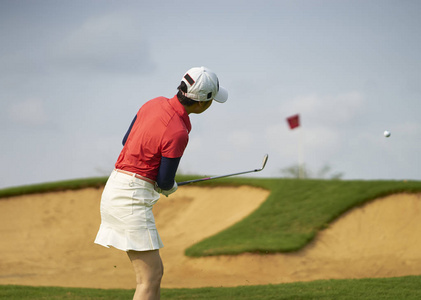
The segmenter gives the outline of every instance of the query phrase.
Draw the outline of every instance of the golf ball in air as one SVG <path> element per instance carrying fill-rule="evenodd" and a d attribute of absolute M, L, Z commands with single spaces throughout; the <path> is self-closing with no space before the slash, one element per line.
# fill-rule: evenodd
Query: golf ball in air
<path fill-rule="evenodd" d="M 386 131 L 388 130 L 384 131 L 384 136 L 386 137 L 390 137 L 391 134 L 390 131 Z"/>

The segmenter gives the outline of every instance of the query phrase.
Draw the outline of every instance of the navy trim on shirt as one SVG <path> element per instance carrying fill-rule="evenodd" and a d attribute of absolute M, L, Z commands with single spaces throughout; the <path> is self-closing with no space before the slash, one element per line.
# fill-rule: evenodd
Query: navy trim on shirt
<path fill-rule="evenodd" d="M 132 122 L 129 127 L 124 137 L 122 142 L 123 146 L 124 146 L 130 133 L 133 126 L 137 118 L 137 114 L 132 121 Z"/>

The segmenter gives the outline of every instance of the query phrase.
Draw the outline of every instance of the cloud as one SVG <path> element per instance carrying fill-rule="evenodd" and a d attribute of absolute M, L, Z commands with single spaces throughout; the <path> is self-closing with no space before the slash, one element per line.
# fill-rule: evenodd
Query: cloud
<path fill-rule="evenodd" d="M 331 95 L 323 96 L 315 94 L 303 95 L 295 97 L 290 100 L 283 103 L 280 107 L 280 113 L 281 119 L 275 124 L 268 124 L 265 128 L 264 132 L 270 151 L 280 157 L 273 158 L 279 166 L 283 166 L 297 162 L 300 157 L 314 169 L 320 168 L 323 164 L 327 162 L 335 164 L 335 154 L 340 153 L 349 142 L 346 140 L 347 132 L 350 128 L 350 124 L 360 117 L 363 112 L 364 96 L 358 92 L 351 92 L 335 95 Z M 296 113 L 300 114 L 301 121 L 301 125 L 298 129 L 290 130 L 287 123 L 286 118 Z"/>
<path fill-rule="evenodd" d="M 58 45 L 58 60 L 61 64 L 65 64 L 67 68 L 73 68 L 77 70 L 101 72 L 112 72 L 131 73 L 146 72 L 154 69 L 154 64 L 150 56 L 148 44 L 141 34 L 141 26 L 132 16 L 121 13 L 114 13 L 101 16 L 97 16 L 91 17 L 67 35 Z"/>
<path fill-rule="evenodd" d="M 248 147 L 253 144 L 253 134 L 248 130 L 235 130 L 233 131 L 228 133 L 229 137 L 230 144 L 235 148 L 239 149 L 243 149 Z"/>
<path fill-rule="evenodd" d="M 47 123 L 48 119 L 45 109 L 43 101 L 39 99 L 35 99 L 31 98 L 20 102 L 10 104 L 8 110 L 8 114 L 10 119 L 13 123 L 17 123 L 22 125 L 33 126 L 39 126 Z"/>
<path fill-rule="evenodd" d="M 323 125 L 330 126 L 343 124 L 348 122 L 355 118 L 362 110 L 364 102 L 364 96 L 359 92 L 352 92 L 331 96 L 320 96 L 315 94 L 309 95 L 299 96 L 290 100 L 281 107 L 281 112 L 288 112 L 287 116 L 298 113 L 302 116 L 302 120 L 304 127 L 307 123 L 308 126 Z"/>

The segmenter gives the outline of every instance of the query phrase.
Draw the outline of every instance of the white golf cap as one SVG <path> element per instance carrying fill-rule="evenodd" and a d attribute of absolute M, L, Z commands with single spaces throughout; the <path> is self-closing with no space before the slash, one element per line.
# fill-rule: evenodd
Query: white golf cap
<path fill-rule="evenodd" d="M 219 82 L 218 78 L 214 72 L 209 69 L 205 67 L 194 67 L 187 71 L 184 75 L 182 79 L 187 85 L 187 93 L 184 93 L 185 96 L 193 100 L 198 101 L 209 101 L 214 100 L 218 102 L 223 103 L 227 101 L 228 97 L 228 92 L 224 87 L 219 86 Z"/>

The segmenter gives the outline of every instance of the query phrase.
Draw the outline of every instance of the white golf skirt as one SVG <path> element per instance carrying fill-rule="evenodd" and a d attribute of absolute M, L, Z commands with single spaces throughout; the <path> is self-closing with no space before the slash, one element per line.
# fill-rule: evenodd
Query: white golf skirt
<path fill-rule="evenodd" d="M 152 184 L 137 178 L 133 176 L 121 173 L 114 170 L 110 176 L 107 182 L 102 195 L 100 208 L 101 216 L 101 225 L 95 240 L 95 243 L 108 248 L 111 246 L 124 251 L 134 250 L 141 251 L 155 250 L 163 247 L 163 244 L 156 228 L 155 221 L 152 211 L 152 207 L 159 199 L 160 195 L 154 189 Z"/>

